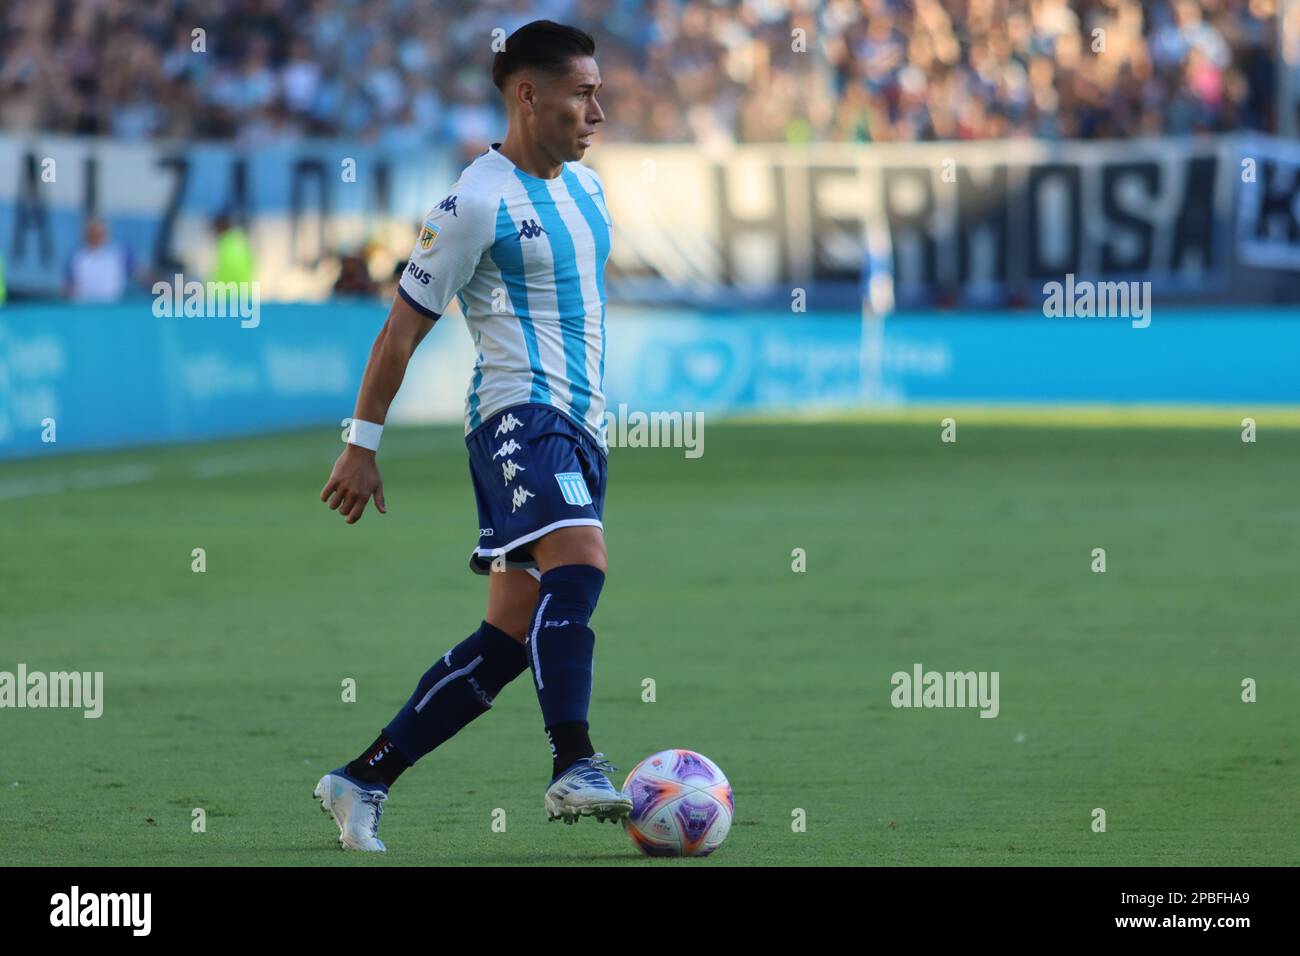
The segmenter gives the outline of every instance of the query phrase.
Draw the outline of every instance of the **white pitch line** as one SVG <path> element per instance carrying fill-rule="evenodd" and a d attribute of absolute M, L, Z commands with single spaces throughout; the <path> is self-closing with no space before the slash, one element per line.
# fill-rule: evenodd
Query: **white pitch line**
<path fill-rule="evenodd" d="M 142 462 L 128 462 L 117 465 L 74 472 L 71 483 L 74 490 L 96 490 L 101 488 L 142 483 L 155 479 L 160 472 L 158 466 Z"/>
<path fill-rule="evenodd" d="M 54 494 L 64 492 L 67 488 L 67 480 L 65 476 L 59 475 L 54 475 L 47 477 L 28 477 L 0 480 L 0 500 L 10 500 L 44 494 Z"/>
<path fill-rule="evenodd" d="M 68 473 L 56 473 L 45 476 L 28 476 L 0 481 L 0 500 L 7 500 L 73 491 L 89 491 L 142 483 L 152 480 L 158 476 L 159 470 L 157 466 L 142 462 L 134 462 L 98 468 L 83 469 Z"/>
<path fill-rule="evenodd" d="M 158 465 L 146 462 L 125 462 L 116 465 L 39 475 L 30 475 L 0 480 L 0 501 L 64 493 L 71 491 L 89 491 L 144 483 L 162 478 L 164 471 Z M 293 466 L 301 462 L 301 456 L 277 452 L 271 453 L 204 457 L 184 467 L 184 473 L 193 478 L 205 480 L 239 474 L 246 474 Z M 426 453 L 423 449 L 412 448 L 405 450 L 392 449 L 383 458 L 390 461 Z"/>
<path fill-rule="evenodd" d="M 207 479 L 266 470 L 296 462 L 298 458 L 281 453 L 270 454 L 208 457 L 193 463 L 189 470 L 194 478 Z"/>

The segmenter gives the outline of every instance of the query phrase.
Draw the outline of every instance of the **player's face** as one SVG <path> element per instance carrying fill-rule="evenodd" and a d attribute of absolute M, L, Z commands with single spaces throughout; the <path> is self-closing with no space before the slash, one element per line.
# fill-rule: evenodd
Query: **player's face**
<path fill-rule="evenodd" d="M 573 59 L 569 74 L 546 84 L 545 90 L 539 99 L 537 113 L 537 138 L 557 160 L 564 162 L 579 160 L 585 153 L 599 124 L 604 121 L 604 114 L 597 101 L 596 95 L 602 84 L 595 60 L 589 56 Z"/>

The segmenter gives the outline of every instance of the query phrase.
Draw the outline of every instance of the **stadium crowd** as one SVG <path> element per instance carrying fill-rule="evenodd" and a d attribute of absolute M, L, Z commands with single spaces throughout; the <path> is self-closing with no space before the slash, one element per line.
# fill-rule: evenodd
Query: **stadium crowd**
<path fill-rule="evenodd" d="M 501 105 L 489 78 L 493 41 L 531 19 L 546 17 L 580 25 L 597 37 L 608 141 L 699 142 L 901 141 L 1014 137 L 1092 138 L 1272 127 L 1277 0 L 432 0 L 55 0 L 39 3 L 8 0 L 0 5 L 0 128 L 108 135 L 120 138 L 235 139 L 253 146 L 311 136 L 346 136 L 403 147 L 454 141 L 475 152 L 500 126 Z"/>

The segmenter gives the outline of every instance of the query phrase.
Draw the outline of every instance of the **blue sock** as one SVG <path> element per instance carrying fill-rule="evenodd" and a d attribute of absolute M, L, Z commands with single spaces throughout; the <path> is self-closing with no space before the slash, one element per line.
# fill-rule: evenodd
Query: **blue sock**
<path fill-rule="evenodd" d="M 558 725 L 580 723 L 586 725 L 591 694 L 595 635 L 588 626 L 604 582 L 604 572 L 591 565 L 566 565 L 548 570 L 540 579 L 539 600 L 526 648 L 546 728 L 550 730 Z"/>
<path fill-rule="evenodd" d="M 529 666 L 522 644 L 484 620 L 476 632 L 448 652 L 425 673 L 408 701 L 383 731 L 405 758 L 413 763 L 449 739 L 478 716 L 486 712 L 501 689 Z"/>

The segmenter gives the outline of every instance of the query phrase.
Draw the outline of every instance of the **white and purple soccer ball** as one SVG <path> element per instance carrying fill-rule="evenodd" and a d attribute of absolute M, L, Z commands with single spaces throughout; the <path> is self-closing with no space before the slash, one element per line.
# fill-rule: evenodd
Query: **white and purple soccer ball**
<path fill-rule="evenodd" d="M 624 828 L 640 850 L 648 856 L 708 856 L 723 842 L 730 830 L 734 809 L 732 789 L 721 769 L 704 755 L 685 749 L 671 749 L 649 756 L 632 769 L 622 788 L 633 800 L 632 813 L 624 819 Z"/>

